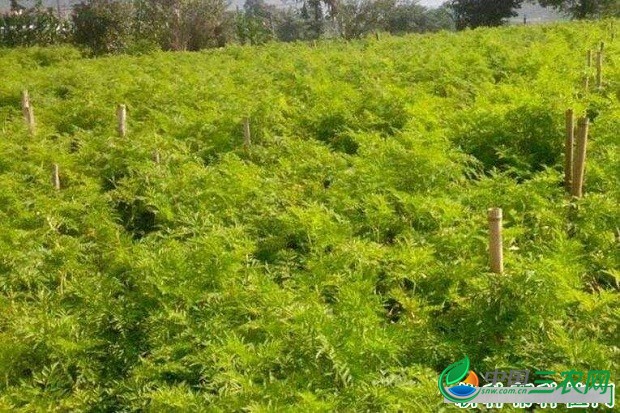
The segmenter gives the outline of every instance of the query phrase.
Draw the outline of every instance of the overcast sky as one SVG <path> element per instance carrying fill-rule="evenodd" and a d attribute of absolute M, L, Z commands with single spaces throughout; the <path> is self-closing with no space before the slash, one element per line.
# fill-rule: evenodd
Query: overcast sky
<path fill-rule="evenodd" d="M 421 0 L 420 3 L 421 5 L 430 6 L 439 6 L 444 3 L 445 0 Z"/>

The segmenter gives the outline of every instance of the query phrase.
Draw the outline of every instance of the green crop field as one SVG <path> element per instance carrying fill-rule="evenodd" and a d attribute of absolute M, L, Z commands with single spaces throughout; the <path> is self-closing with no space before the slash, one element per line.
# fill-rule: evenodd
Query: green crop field
<path fill-rule="evenodd" d="M 609 29 L 614 21 L 481 30 L 312 44 L 272 44 L 260 47 L 234 47 L 195 53 L 166 53 L 86 59 L 71 47 L 0 50 L 0 411 L 185 412 L 212 411 L 289 411 L 422 412 L 461 411 L 443 403 L 436 382 L 443 368 L 467 355 L 475 372 L 517 369 L 561 371 L 611 370 L 611 380 L 620 383 L 620 42 Z M 565 110 L 590 119 L 583 198 L 571 198 L 564 189 Z M 489 270 L 487 208 L 502 207 L 505 271 L 499 275 Z M 603 87 L 596 86 L 595 68 L 586 69 L 586 50 L 597 50 L 604 41 Z M 21 109 L 22 90 L 28 90 L 37 128 L 30 134 Z M 117 135 L 116 105 L 127 104 L 127 136 Z M 244 117 L 249 119 L 251 141 L 244 144 Z M 59 168 L 58 190 L 52 180 L 53 165 Z M 590 75 L 589 90 L 583 89 L 583 75 Z M 506 406 L 501 411 L 523 411 Z"/>

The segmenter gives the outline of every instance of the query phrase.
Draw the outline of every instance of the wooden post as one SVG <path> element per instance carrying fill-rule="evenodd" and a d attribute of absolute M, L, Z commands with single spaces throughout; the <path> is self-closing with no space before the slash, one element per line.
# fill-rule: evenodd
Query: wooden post
<path fill-rule="evenodd" d="M 602 87 L 602 83 L 603 59 L 603 53 L 604 52 L 601 51 L 597 52 L 597 63 L 596 67 L 597 73 L 597 87 L 600 89 Z"/>
<path fill-rule="evenodd" d="M 488 211 L 489 237 L 490 263 L 491 271 L 498 274 L 503 274 L 503 257 L 502 234 L 502 208 L 490 208 Z"/>
<path fill-rule="evenodd" d="M 35 121 L 33 108 L 30 102 L 29 94 L 27 90 L 22 91 L 22 110 L 24 118 L 29 130 L 30 134 L 33 135 L 35 134 Z"/>
<path fill-rule="evenodd" d="M 64 295 L 64 293 L 66 286 L 66 274 L 67 273 L 63 272 L 59 275 L 59 291 L 61 295 Z"/>
<path fill-rule="evenodd" d="M 249 148 L 251 144 L 251 134 L 249 118 L 248 117 L 244 117 L 243 121 L 244 139 L 244 147 Z"/>
<path fill-rule="evenodd" d="M 152 154 L 152 158 L 155 163 L 158 164 L 160 163 L 160 156 L 159 151 L 155 150 L 154 150 Z"/>
<path fill-rule="evenodd" d="M 581 198 L 583 193 L 583 186 L 585 170 L 586 155 L 588 131 L 589 127 L 589 119 L 585 117 L 579 119 L 576 140 L 576 146 L 574 155 L 573 178 L 571 195 L 578 198 Z"/>
<path fill-rule="evenodd" d="M 122 104 L 120 104 L 117 108 L 117 119 L 118 123 L 117 128 L 119 136 L 124 138 L 126 135 L 126 105 Z"/>
<path fill-rule="evenodd" d="M 566 112 L 566 128 L 565 151 L 565 186 L 567 191 L 571 191 L 572 186 L 573 174 L 573 156 L 574 134 L 574 113 L 573 109 L 568 109 Z"/>
<path fill-rule="evenodd" d="M 23 90 L 22 93 L 22 108 L 25 108 L 29 106 L 30 104 L 29 93 L 27 90 Z"/>
<path fill-rule="evenodd" d="M 53 184 L 55 189 L 58 190 L 60 190 L 60 185 L 59 168 L 58 164 L 53 164 L 52 179 Z"/>
<path fill-rule="evenodd" d="M 592 65 L 592 50 L 588 50 L 587 53 L 587 66 L 589 69 Z"/>

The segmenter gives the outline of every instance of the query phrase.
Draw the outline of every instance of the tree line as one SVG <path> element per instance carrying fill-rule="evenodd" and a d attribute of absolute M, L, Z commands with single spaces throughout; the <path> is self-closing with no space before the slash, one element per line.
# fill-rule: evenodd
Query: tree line
<path fill-rule="evenodd" d="M 295 4 L 285 8 L 273 6 L 262 0 L 247 0 L 241 9 L 229 10 L 227 0 L 87 0 L 73 7 L 69 18 L 63 18 L 52 9 L 43 7 L 40 0 L 34 7 L 26 8 L 11 0 L 11 10 L 0 15 L 0 46 L 9 47 L 71 43 L 84 48 L 94 55 L 165 50 L 177 51 L 221 47 L 229 43 L 262 44 L 271 41 L 302 41 L 330 37 L 353 39 L 380 32 L 395 34 L 473 28 L 481 26 L 497 26 L 505 23 L 507 18 L 514 16 L 525 0 L 448 0 L 440 8 L 425 8 L 413 0 L 298 0 Z M 616 0 L 528 0 L 563 11 L 576 18 L 587 18 L 620 15 L 620 7 Z"/>

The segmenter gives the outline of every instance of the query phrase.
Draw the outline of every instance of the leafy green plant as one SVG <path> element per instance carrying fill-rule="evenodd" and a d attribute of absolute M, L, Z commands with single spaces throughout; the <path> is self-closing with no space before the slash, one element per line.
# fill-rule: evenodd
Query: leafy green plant
<path fill-rule="evenodd" d="M 11 411 L 453 411 L 441 399 L 436 379 L 447 366 L 468 356 L 476 373 L 499 369 L 607 369 L 618 376 L 620 299 L 618 282 L 619 162 L 618 40 L 610 40 L 608 22 L 574 22 L 569 24 L 491 29 L 339 42 L 269 44 L 259 47 L 236 46 L 195 53 L 150 53 L 83 60 L 75 48 L 0 49 L 3 78 L 0 88 L 0 217 L 0 407 Z M 584 198 L 568 199 L 563 188 L 563 113 L 568 107 L 591 116 Z M 505 275 L 489 273 L 486 209 L 501 206 L 504 216 Z M 585 52 L 603 39 L 607 42 L 604 90 L 580 91 Z M 30 137 L 20 109 L 22 90 L 28 88 L 37 122 L 37 134 Z M 127 137 L 117 137 L 115 107 L 122 102 L 128 109 Z M 60 165 L 60 191 L 50 183 L 53 163 Z M 251 144 L 244 147 L 243 117 L 250 118 Z"/>

